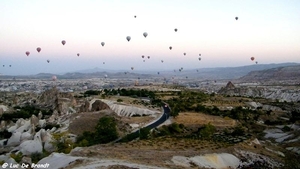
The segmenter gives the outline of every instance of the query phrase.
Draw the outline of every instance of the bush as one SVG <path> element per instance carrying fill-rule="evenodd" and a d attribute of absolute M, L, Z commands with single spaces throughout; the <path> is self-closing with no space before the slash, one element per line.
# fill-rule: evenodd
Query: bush
<path fill-rule="evenodd" d="M 123 102 L 123 100 L 121 99 L 117 99 L 117 102 Z"/>

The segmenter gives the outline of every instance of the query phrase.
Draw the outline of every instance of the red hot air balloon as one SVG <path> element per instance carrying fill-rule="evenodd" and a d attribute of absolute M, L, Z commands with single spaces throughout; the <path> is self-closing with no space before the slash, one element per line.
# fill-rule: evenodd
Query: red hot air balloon
<path fill-rule="evenodd" d="M 250 58 L 253 62 L 255 58 L 253 57 Z"/>
<path fill-rule="evenodd" d="M 39 47 L 36 49 L 39 53 L 41 50 L 41 48 Z"/>
<path fill-rule="evenodd" d="M 66 41 L 64 40 L 63 39 L 61 43 L 64 45 L 66 44 Z"/>
<path fill-rule="evenodd" d="M 31 52 L 27 51 L 25 53 L 28 57 L 30 53 Z"/>

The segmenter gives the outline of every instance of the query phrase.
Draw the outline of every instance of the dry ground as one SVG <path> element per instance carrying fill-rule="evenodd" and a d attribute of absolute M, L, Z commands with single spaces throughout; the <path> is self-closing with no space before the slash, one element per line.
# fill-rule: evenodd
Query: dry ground
<path fill-rule="evenodd" d="M 227 127 L 234 127 L 237 123 L 236 121 L 227 117 L 225 118 L 218 116 L 209 115 L 201 113 L 183 112 L 182 113 L 178 113 L 180 114 L 175 118 L 174 117 L 173 121 L 179 124 L 182 124 L 186 126 L 202 126 L 202 125 L 210 123 L 216 127 L 222 127 L 220 128 Z"/>
<path fill-rule="evenodd" d="M 277 155 L 266 150 L 262 146 L 258 146 L 257 145 L 255 149 L 252 143 L 252 146 L 245 142 L 234 145 L 230 145 L 226 143 L 209 141 L 201 140 L 172 138 L 170 137 L 162 137 L 148 140 L 137 140 L 127 143 L 120 143 L 101 145 L 97 145 L 90 147 L 83 148 L 82 150 L 72 152 L 71 155 L 103 159 L 115 159 L 122 160 L 133 163 L 176 169 L 180 169 L 185 167 L 176 166 L 171 162 L 172 156 L 184 156 L 189 157 L 213 153 L 229 153 L 234 154 L 236 153 L 236 149 L 241 150 L 249 151 L 260 154 L 265 155 L 272 158 L 276 160 L 283 160 Z M 82 161 L 72 166 L 83 166 L 87 164 L 87 162 Z"/>

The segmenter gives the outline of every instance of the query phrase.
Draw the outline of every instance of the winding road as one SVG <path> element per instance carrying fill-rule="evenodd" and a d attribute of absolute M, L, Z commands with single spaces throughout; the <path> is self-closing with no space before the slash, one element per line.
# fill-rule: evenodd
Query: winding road
<path fill-rule="evenodd" d="M 170 111 L 171 111 L 168 105 L 166 103 L 162 108 L 164 109 L 164 113 L 159 119 L 152 123 L 142 128 L 147 128 L 152 129 L 160 125 L 166 121 L 169 117 L 170 115 Z M 138 130 L 136 131 L 131 133 L 122 138 L 120 138 L 114 141 L 115 142 L 130 141 L 135 139 L 139 137 L 139 134 L 140 130 Z"/>

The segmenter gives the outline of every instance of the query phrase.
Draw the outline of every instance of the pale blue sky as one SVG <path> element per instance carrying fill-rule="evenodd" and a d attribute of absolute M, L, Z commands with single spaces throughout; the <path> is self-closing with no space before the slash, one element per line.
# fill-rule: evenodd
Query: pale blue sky
<path fill-rule="evenodd" d="M 130 70 L 132 66 L 137 70 L 170 70 L 182 67 L 186 69 L 214 67 L 240 66 L 254 64 L 249 58 L 253 56 L 260 63 L 300 62 L 300 0 L 200 0 L 110 0 L 27 0 L 0 0 L 0 73 L 12 75 L 21 74 L 34 74 L 42 72 L 55 73 L 94 68 Z M 142 55 L 152 57 L 143 62 Z M 39 54 L 36 50 L 37 46 L 43 48 Z M 126 36 L 131 36 L 131 41 L 127 43 Z M 67 41 L 65 47 L 61 43 L 62 39 Z M 148 32 L 148 38 L 143 37 L 144 32 Z M 30 55 L 26 56 L 25 51 L 30 51 Z M 105 42 L 105 46 L 101 47 L 101 42 Z M 201 61 L 197 60 L 201 52 Z M 173 28 L 179 28 L 176 33 Z M 76 53 L 81 53 L 78 58 Z M 48 58 L 51 63 L 46 63 Z M 236 21 L 235 16 L 240 18 Z M 164 63 L 159 62 L 164 59 Z M 170 45 L 173 49 L 169 50 Z"/>

